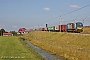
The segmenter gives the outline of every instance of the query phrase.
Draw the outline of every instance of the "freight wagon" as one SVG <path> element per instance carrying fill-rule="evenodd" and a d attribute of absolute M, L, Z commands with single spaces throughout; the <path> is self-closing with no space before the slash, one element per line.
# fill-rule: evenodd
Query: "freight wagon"
<path fill-rule="evenodd" d="M 40 29 L 43 31 L 46 29 L 44 28 Z"/>
<path fill-rule="evenodd" d="M 82 32 L 83 30 L 83 24 L 80 22 L 76 22 L 78 23 L 73 23 L 63 24 L 61 25 L 48 27 L 42 28 L 42 31 L 51 31 L 60 32 L 58 31 L 65 32 Z"/>
<path fill-rule="evenodd" d="M 44 31 L 48 31 L 48 26 L 47 28 L 46 26 Z"/>
<path fill-rule="evenodd" d="M 48 31 L 55 31 L 55 26 L 51 26 L 53 27 L 48 27 Z"/>
<path fill-rule="evenodd" d="M 59 31 L 63 32 L 66 31 L 66 25 L 65 24 L 61 25 L 55 26 L 55 31 L 59 32 Z"/>

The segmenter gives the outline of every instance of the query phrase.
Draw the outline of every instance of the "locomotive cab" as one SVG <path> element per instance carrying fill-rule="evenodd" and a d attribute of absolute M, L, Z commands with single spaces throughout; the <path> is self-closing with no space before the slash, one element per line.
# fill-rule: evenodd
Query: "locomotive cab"
<path fill-rule="evenodd" d="M 77 22 L 76 25 L 76 31 L 78 32 L 82 32 L 83 30 L 83 24 L 81 22 Z"/>

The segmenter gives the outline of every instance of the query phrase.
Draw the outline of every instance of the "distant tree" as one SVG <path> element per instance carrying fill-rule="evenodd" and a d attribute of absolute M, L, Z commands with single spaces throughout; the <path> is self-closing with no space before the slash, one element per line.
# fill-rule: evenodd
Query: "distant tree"
<path fill-rule="evenodd" d="M 12 36 L 17 36 L 17 32 L 13 31 L 9 31 L 14 35 Z"/>
<path fill-rule="evenodd" d="M 3 33 L 6 31 L 2 28 L 0 31 L 0 36 L 3 36 Z"/>

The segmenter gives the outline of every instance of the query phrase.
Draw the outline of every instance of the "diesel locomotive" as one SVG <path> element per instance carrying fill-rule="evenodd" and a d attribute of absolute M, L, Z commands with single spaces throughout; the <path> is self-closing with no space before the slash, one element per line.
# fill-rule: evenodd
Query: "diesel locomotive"
<path fill-rule="evenodd" d="M 68 23 L 66 26 L 66 31 L 69 32 L 82 32 L 83 30 L 83 23 L 79 22 L 75 23 Z"/>

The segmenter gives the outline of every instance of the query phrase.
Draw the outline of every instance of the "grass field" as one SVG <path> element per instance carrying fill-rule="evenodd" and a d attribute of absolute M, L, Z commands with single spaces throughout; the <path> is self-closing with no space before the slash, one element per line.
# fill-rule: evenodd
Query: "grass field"
<path fill-rule="evenodd" d="M 22 40 L 17 37 L 13 37 L 9 36 L 11 37 L 0 37 L 0 60 L 43 60 L 43 58 L 39 55 L 31 48 L 27 46 L 26 45 L 23 40 Z"/>
<path fill-rule="evenodd" d="M 23 37 L 27 39 L 32 43 L 35 45 L 36 45 L 42 48 L 43 49 L 44 49 L 52 53 L 53 54 L 57 55 L 58 56 L 62 56 L 66 58 L 68 60 L 90 60 L 90 35 L 76 34 L 71 34 L 64 32 L 65 33 L 52 32 L 38 31 L 34 31 L 32 32 L 28 33 L 30 34 L 25 34 Z"/>
<path fill-rule="evenodd" d="M 86 34 L 90 34 L 90 27 L 85 27 L 83 32 L 82 33 Z"/>

